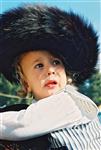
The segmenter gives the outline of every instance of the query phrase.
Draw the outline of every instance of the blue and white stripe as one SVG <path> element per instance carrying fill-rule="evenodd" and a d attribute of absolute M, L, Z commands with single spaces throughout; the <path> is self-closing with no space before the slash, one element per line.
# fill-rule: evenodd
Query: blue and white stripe
<path fill-rule="evenodd" d="M 86 124 L 78 125 L 79 126 L 74 126 L 71 128 L 65 128 L 51 133 L 51 136 L 49 138 L 50 143 L 52 143 L 50 149 L 56 149 L 64 147 L 66 147 L 67 150 L 101 150 L 101 125 L 98 121 L 97 119 L 95 120 L 93 120 L 93 121 Z"/>

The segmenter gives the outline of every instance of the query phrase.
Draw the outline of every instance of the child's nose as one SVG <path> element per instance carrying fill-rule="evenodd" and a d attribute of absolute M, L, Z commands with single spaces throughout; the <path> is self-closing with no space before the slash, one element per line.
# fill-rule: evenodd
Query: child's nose
<path fill-rule="evenodd" d="M 49 67 L 48 70 L 48 75 L 56 74 L 55 73 L 55 68 L 53 67 Z"/>
<path fill-rule="evenodd" d="M 48 76 L 49 75 L 55 74 L 55 72 L 48 72 Z"/>

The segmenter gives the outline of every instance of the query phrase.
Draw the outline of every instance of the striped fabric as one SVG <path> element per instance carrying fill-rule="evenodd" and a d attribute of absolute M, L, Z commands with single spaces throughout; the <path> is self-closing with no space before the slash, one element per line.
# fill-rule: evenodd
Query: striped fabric
<path fill-rule="evenodd" d="M 101 127 L 100 123 L 96 120 L 95 122 L 95 120 L 92 122 L 90 122 L 86 124 L 78 125 L 80 126 L 75 126 L 71 128 L 65 128 L 51 133 L 51 136 L 49 138 L 50 143 L 52 143 L 50 149 L 59 149 L 63 150 L 61 149 L 68 150 L 101 150 Z"/>

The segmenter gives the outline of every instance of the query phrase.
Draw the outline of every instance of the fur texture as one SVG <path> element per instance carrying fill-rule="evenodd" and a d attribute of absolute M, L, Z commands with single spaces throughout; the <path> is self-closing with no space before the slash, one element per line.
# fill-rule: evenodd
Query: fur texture
<path fill-rule="evenodd" d="M 63 60 L 66 70 L 70 71 L 71 72 L 73 76 L 71 77 L 74 79 L 75 83 L 80 83 L 90 77 L 90 76 L 95 69 L 96 61 L 97 63 L 98 51 L 98 38 L 95 31 L 93 29 L 92 25 L 87 23 L 82 17 L 72 12 L 66 12 L 55 7 L 51 7 L 34 5 L 29 5 L 31 6 L 24 6 L 14 9 L 11 10 L 1 15 L 0 22 L 0 28 L 1 26 L 0 33 L 0 72 L 3 73 L 6 78 L 10 81 L 16 81 L 13 70 L 13 64 L 15 60 L 15 58 L 25 51 L 34 50 L 47 50 L 57 55 L 60 55 Z"/>

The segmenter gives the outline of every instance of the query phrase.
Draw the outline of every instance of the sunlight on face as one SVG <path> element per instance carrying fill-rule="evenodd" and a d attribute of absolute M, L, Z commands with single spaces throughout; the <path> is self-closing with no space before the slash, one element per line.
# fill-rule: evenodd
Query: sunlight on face
<path fill-rule="evenodd" d="M 53 56 L 53 55 L 46 51 L 32 51 L 25 53 L 21 58 L 20 64 L 23 71 L 24 77 L 27 84 L 27 88 L 28 92 L 32 92 L 36 99 L 36 100 L 40 100 L 41 99 L 49 96 L 56 93 L 58 91 L 62 89 L 66 84 L 67 79 L 66 76 L 65 69 L 60 59 Z"/>

